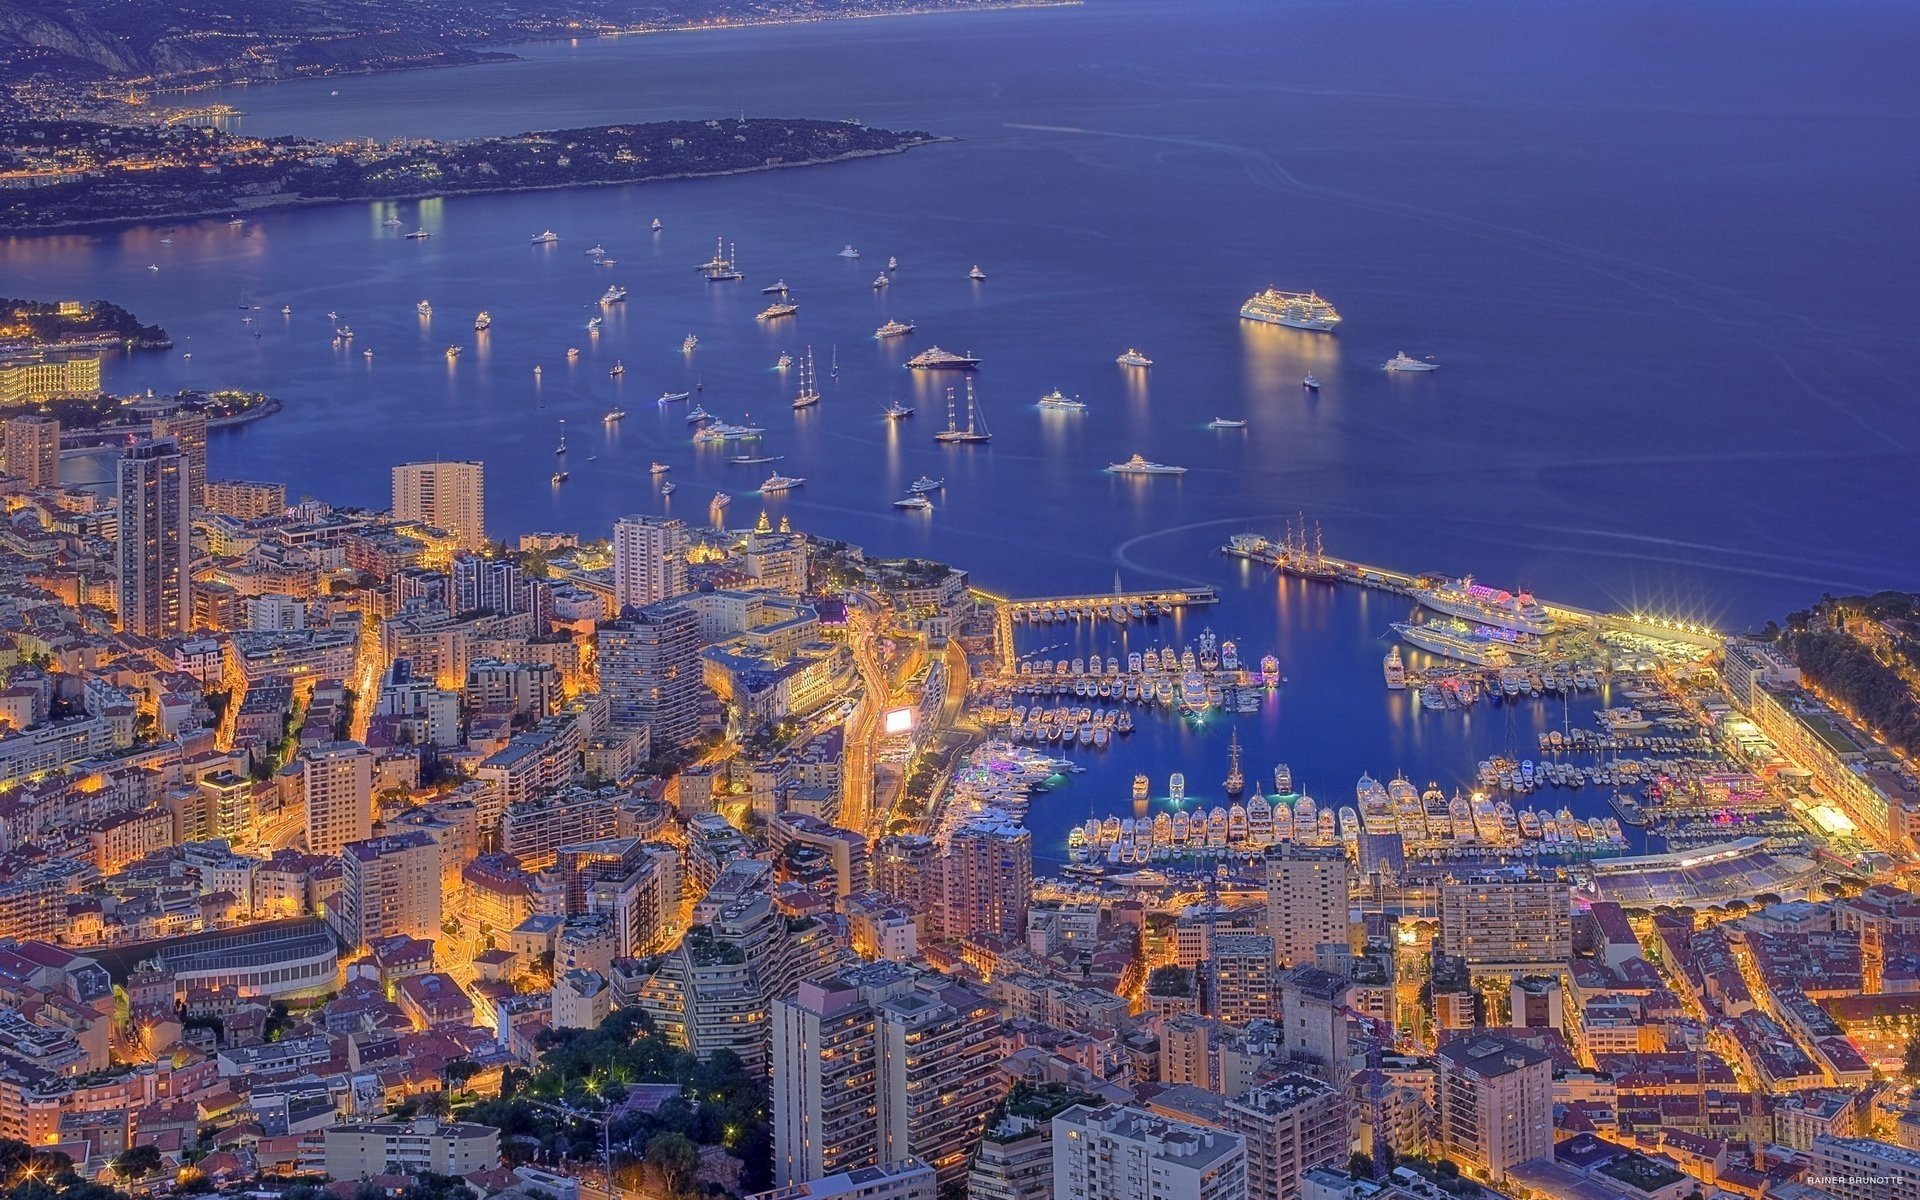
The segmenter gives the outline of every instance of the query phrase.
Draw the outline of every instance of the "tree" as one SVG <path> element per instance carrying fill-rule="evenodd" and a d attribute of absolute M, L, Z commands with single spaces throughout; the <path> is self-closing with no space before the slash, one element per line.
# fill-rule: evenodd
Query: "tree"
<path fill-rule="evenodd" d="M 1920 1034 L 1915 1034 L 1906 1044 L 1901 1071 L 1901 1075 L 1911 1083 L 1920 1083 Z"/>
<path fill-rule="evenodd" d="M 130 1148 L 115 1156 L 112 1162 L 113 1171 L 119 1179 L 129 1181 L 140 1179 L 158 1170 L 164 1161 L 160 1148 L 150 1144 L 142 1144 Z"/>
<path fill-rule="evenodd" d="M 1357 1179 L 1372 1179 L 1373 1175 L 1371 1158 L 1367 1154 L 1355 1152 L 1350 1157 L 1347 1167 L 1348 1174 Z"/>
<path fill-rule="evenodd" d="M 695 1143 L 683 1134 L 671 1131 L 654 1135 L 646 1144 L 644 1157 L 660 1175 L 670 1195 L 682 1193 L 692 1181 L 700 1165 L 700 1152 Z"/>

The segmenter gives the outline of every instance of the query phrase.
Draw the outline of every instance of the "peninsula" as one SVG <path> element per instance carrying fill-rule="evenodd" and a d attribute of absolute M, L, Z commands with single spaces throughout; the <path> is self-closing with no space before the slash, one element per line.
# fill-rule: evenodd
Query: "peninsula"
<path fill-rule="evenodd" d="M 892 153 L 942 140 L 925 131 L 899 132 L 846 122 L 773 118 L 726 119 L 625 124 L 527 133 L 455 142 L 410 139 L 401 143 L 252 138 L 211 129 L 36 120 L 0 122 L 0 179 L 31 180 L 0 199 L 0 233 L 229 215 L 284 206 L 448 196 L 718 175 L 839 161 Z"/>

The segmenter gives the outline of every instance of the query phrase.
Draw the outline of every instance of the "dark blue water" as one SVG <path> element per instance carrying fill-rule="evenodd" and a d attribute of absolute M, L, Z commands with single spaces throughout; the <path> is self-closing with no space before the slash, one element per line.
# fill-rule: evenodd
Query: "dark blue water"
<path fill-rule="evenodd" d="M 6 293 L 110 297 L 167 326 L 194 355 L 113 361 L 111 387 L 252 386 L 286 398 L 287 412 L 214 441 L 216 473 L 271 478 L 340 503 L 384 505 L 391 463 L 430 455 L 487 459 L 491 532 L 605 527 L 621 512 L 671 509 L 698 521 L 713 490 L 880 553 L 928 553 L 968 566 L 989 587 L 1026 594 L 1177 580 L 1227 584 L 1227 602 L 1204 619 L 1253 655 L 1274 650 L 1291 680 L 1275 710 L 1241 726 L 1257 771 L 1285 758 L 1322 799 L 1344 800 L 1360 770 L 1453 782 L 1511 739 L 1503 717 L 1402 713 L 1378 682 L 1390 601 L 1248 576 L 1214 552 L 1228 534 L 1306 513 L 1337 553 L 1405 568 L 1461 570 L 1591 607 L 1648 607 L 1739 628 L 1832 590 L 1913 586 L 1920 529 L 1904 515 L 1920 421 L 1910 380 L 1916 300 L 1920 11 L 1894 3 L 1275 4 L 1268 0 L 1101 0 L 1078 9 L 857 22 L 530 47 L 518 64 L 235 90 L 248 132 L 343 136 L 457 136 L 662 117 L 792 114 L 924 129 L 962 139 L 897 158 L 726 179 L 405 204 L 392 211 L 434 238 L 404 243 L 380 206 L 331 207 L 180 227 L 0 242 Z M 681 413 L 652 399 L 699 382 L 705 406 L 730 420 L 750 412 L 803 489 L 763 501 L 750 494 L 766 473 L 691 447 Z M 940 381 L 900 370 L 904 355 L 932 343 L 977 352 L 990 447 L 936 448 Z M 1246 295 L 1266 284 L 1322 290 L 1347 318 L 1334 338 L 1246 325 L 1233 315 Z M 1135 769 L 1216 781 L 1224 770 L 1225 727 L 1109 757 L 1115 799 Z M 795 415 L 773 359 L 808 346 L 841 366 L 819 409 Z M 738 245 L 749 283 L 709 286 L 693 271 L 720 234 Z M 1135 451 L 1192 469 L 1181 479 L 1110 479 L 1100 468 Z M 907 516 L 888 504 L 922 472 L 949 480 L 937 513 Z M 800 315 L 773 327 L 753 319 L 774 276 L 793 284 Z M 582 327 L 608 282 L 632 289 L 596 341 Z M 1444 364 L 1426 377 L 1388 376 L 1379 365 L 1401 348 Z M 1054 386 L 1089 402 L 1085 415 L 1039 414 L 1031 403 Z M 557 491 L 547 481 L 564 417 L 573 479 Z M 869 335 L 888 316 L 917 322 L 914 338 L 883 345 Z M 1144 378 L 1112 364 L 1132 344 L 1158 360 Z M 645 470 L 670 461 L 680 494 L 663 501 Z M 349 351 L 329 346 L 329 309 L 357 331 Z M 902 261 L 892 288 L 869 287 L 888 254 Z M 921 410 L 897 427 L 879 414 L 895 398 Z M 609 271 L 581 253 L 597 241 L 620 261 Z M 1247 431 L 1209 431 L 1213 415 L 1245 417 Z M 469 328 L 481 307 L 496 319 L 484 343 Z M 617 403 L 632 415 L 606 430 L 600 414 Z M 239 323 L 243 293 L 263 335 Z"/>

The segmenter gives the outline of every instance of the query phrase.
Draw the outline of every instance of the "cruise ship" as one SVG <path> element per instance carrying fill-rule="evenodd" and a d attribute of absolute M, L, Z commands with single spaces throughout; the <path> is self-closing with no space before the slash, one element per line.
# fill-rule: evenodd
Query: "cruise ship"
<path fill-rule="evenodd" d="M 1445 614 L 1518 632 L 1539 635 L 1551 632 L 1553 625 L 1545 609 L 1527 593 L 1512 593 L 1474 583 L 1470 576 L 1457 581 L 1430 588 L 1415 589 L 1413 595 L 1423 606 Z"/>
<path fill-rule="evenodd" d="M 1087 410 L 1087 405 L 1076 397 L 1068 397 L 1057 389 L 1039 399 L 1036 406 L 1044 410 L 1080 412 Z"/>
<path fill-rule="evenodd" d="M 947 369 L 970 370 L 979 365 L 981 360 L 975 356 L 944 351 L 936 345 L 909 359 L 905 365 L 910 369 L 919 370 L 936 370 Z"/>
<path fill-rule="evenodd" d="M 1116 358 L 1116 363 L 1123 366 L 1132 367 L 1147 368 L 1153 366 L 1153 361 L 1135 348 L 1130 348 L 1125 352 Z"/>
<path fill-rule="evenodd" d="M 1412 645 L 1435 654 L 1481 666 L 1502 667 L 1510 664 L 1510 656 L 1507 647 L 1499 642 L 1477 639 L 1449 628 L 1408 623 L 1395 623 L 1392 627 L 1397 634 Z"/>
<path fill-rule="evenodd" d="M 785 492 L 801 485 L 805 482 L 804 477 L 787 477 L 776 472 L 763 482 L 760 489 L 763 494 L 775 494 Z"/>
<path fill-rule="evenodd" d="M 906 323 L 896 320 L 889 320 L 875 331 L 874 337 L 878 339 L 884 339 L 906 335 L 914 331 L 915 327 L 912 323 Z"/>
<path fill-rule="evenodd" d="M 1106 469 L 1108 473 L 1134 475 L 1180 475 L 1186 473 L 1188 468 L 1151 462 L 1136 453 L 1127 462 L 1110 464 Z"/>
<path fill-rule="evenodd" d="M 1413 358 L 1402 350 L 1384 364 L 1384 369 L 1391 372 L 1405 372 L 1416 373 L 1433 371 L 1438 367 L 1434 362 Z"/>
<path fill-rule="evenodd" d="M 531 236 L 530 240 L 531 244 L 537 245 L 557 243 L 559 239 L 556 233 L 549 229 Z"/>
<path fill-rule="evenodd" d="M 1314 292 L 1299 293 L 1269 288 L 1247 300 L 1240 311 L 1241 318 L 1293 328 L 1314 331 L 1333 331 L 1342 318 L 1331 304 Z"/>

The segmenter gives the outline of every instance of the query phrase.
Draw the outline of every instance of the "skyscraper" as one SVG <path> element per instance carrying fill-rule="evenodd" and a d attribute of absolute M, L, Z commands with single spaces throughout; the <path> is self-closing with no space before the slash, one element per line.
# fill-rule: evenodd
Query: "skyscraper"
<path fill-rule="evenodd" d="M 392 470 L 392 511 L 397 520 L 421 522 L 454 535 L 461 550 L 477 551 L 485 548 L 484 507 L 484 465 L 477 461 L 433 461 L 396 465 Z"/>
<path fill-rule="evenodd" d="M 1274 940 L 1276 959 L 1280 964 L 1313 964 L 1316 960 L 1316 948 L 1325 944 L 1348 944 L 1350 917 L 1348 883 L 1348 859 L 1339 846 L 1324 847 L 1285 842 L 1269 847 L 1264 857 L 1267 888 L 1268 932 Z"/>
<path fill-rule="evenodd" d="M 596 638 L 601 691 L 609 698 L 612 724 L 622 728 L 648 727 L 653 753 L 667 752 L 690 741 L 698 729 L 702 682 L 699 663 L 699 620 L 690 608 L 671 601 L 625 610 L 621 618 L 601 625 Z"/>
<path fill-rule="evenodd" d="M 370 838 L 372 819 L 372 753 L 358 743 L 340 742 L 305 752 L 298 761 L 306 814 L 306 839 L 309 852 L 324 855 L 338 854 L 346 844 Z"/>
<path fill-rule="evenodd" d="M 1554 1153 L 1552 1057 L 1518 1041 L 1487 1033 L 1465 1033 L 1442 1045 L 1437 1056 L 1440 1149 L 1448 1156 L 1498 1184 L 1512 1166 Z"/>
<path fill-rule="evenodd" d="M 400 834 L 351 842 L 342 848 L 343 882 L 335 919 L 340 934 L 351 946 L 362 947 L 381 937 L 404 936 L 430 941 L 441 934 L 441 849 L 433 837 L 425 831 L 414 830 Z"/>
<path fill-rule="evenodd" d="M 1140 1109 L 1113 1105 L 1090 1107 L 1083 1104 L 1053 1118 L 1053 1195 L 1056 1200 L 1244 1200 L 1249 1194 L 1244 1139 L 1227 1131 L 1156 1116 Z"/>
<path fill-rule="evenodd" d="M 452 564 L 448 601 L 448 608 L 456 614 L 488 609 L 500 616 L 510 616 L 525 610 L 527 597 L 524 574 L 517 563 L 508 559 L 491 559 L 469 554 L 455 556 Z"/>
<path fill-rule="evenodd" d="M 614 574 L 615 600 L 618 608 L 637 607 L 675 598 L 687 592 L 687 554 L 689 535 L 683 522 L 677 519 L 644 515 L 632 515 L 618 519 L 613 526 Z"/>
<path fill-rule="evenodd" d="M 60 480 L 60 425 L 56 418 L 43 415 L 23 415 L 6 420 L 4 447 L 6 472 L 24 481 L 29 488 L 57 487 Z"/>
<path fill-rule="evenodd" d="M 118 537 L 117 560 L 118 608 L 122 629 L 155 639 L 185 633 L 190 629 L 192 608 L 190 564 L 189 463 L 171 439 L 145 440 L 126 450 L 118 465 Z"/>
<path fill-rule="evenodd" d="M 1570 886 L 1549 874 L 1523 872 L 1444 879 L 1437 887 L 1440 924 L 1439 948 L 1447 954 L 1463 959 L 1470 968 L 1560 968 L 1573 956 Z"/>
<path fill-rule="evenodd" d="M 938 910 L 941 938 L 956 939 L 975 932 L 1014 938 L 1024 938 L 1033 877 L 1031 833 L 1008 818 L 991 812 L 973 818 L 952 833 L 940 865 L 940 902 Z"/>
<path fill-rule="evenodd" d="M 194 509 L 204 506 L 207 478 L 208 420 L 205 413 L 199 410 L 177 409 L 168 415 L 153 418 L 150 435 L 156 439 L 171 438 L 188 461 L 188 485 L 189 503 Z"/>
<path fill-rule="evenodd" d="M 1303 1172 L 1315 1166 L 1345 1165 L 1350 1145 L 1345 1098 L 1339 1090 L 1321 1079 L 1290 1072 L 1228 1100 L 1224 1124 L 1245 1139 L 1249 1197 L 1264 1200 L 1296 1200 L 1300 1195 Z"/>

